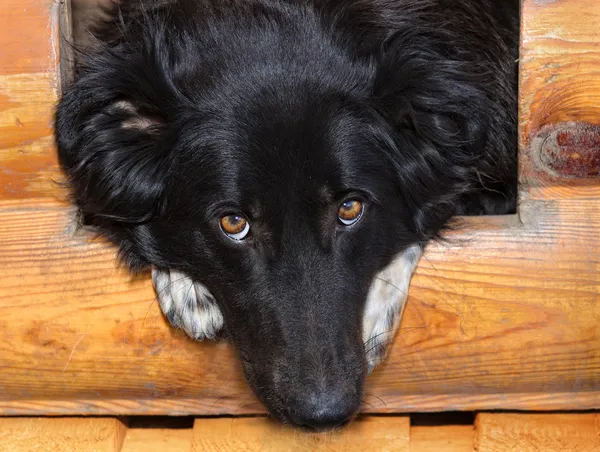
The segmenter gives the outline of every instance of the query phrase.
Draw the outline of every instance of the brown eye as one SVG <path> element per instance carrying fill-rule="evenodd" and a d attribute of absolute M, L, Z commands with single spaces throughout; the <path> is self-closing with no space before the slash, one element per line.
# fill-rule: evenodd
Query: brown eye
<path fill-rule="evenodd" d="M 243 240 L 248 235 L 250 228 L 248 221 L 243 217 L 239 215 L 228 215 L 221 218 L 220 223 L 222 231 L 229 237 L 235 240 Z"/>
<path fill-rule="evenodd" d="M 338 210 L 338 218 L 340 222 L 344 225 L 348 226 L 353 224 L 357 222 L 361 217 L 363 212 L 363 206 L 361 202 L 357 200 L 347 200 L 341 204 Z"/>

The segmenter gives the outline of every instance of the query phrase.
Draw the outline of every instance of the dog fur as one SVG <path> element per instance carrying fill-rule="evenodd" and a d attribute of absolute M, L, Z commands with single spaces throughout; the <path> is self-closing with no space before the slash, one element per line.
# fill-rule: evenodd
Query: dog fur
<path fill-rule="evenodd" d="M 509 214 L 516 209 L 516 73 L 519 1 L 482 0 L 185 0 L 131 1 L 111 11 L 115 20 L 99 27 L 94 45 L 79 50 L 74 82 L 64 92 L 56 113 L 56 134 L 59 156 L 84 223 L 92 225 L 120 247 L 122 259 L 135 271 L 150 269 L 160 305 L 170 322 L 195 339 L 213 338 L 224 329 L 240 355 L 247 381 L 272 414 L 282 421 L 316 429 L 336 427 L 351 418 L 360 405 L 365 377 L 384 357 L 401 318 L 410 280 L 425 244 L 441 237 L 454 214 Z M 235 241 L 225 234 L 218 219 L 231 214 L 240 215 L 250 224 L 250 236 Z M 336 219 L 339 206 L 350 199 L 363 207 L 356 223 L 348 226 Z"/>

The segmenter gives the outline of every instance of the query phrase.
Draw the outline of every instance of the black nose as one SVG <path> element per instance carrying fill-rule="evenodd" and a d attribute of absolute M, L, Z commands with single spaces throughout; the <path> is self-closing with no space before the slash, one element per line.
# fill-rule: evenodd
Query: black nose
<path fill-rule="evenodd" d="M 348 422 L 358 409 L 360 404 L 360 400 L 357 396 L 356 392 L 346 392 L 334 389 L 310 392 L 297 399 L 289 406 L 289 416 L 292 422 L 298 426 L 314 431 L 324 431 L 343 426 Z"/>

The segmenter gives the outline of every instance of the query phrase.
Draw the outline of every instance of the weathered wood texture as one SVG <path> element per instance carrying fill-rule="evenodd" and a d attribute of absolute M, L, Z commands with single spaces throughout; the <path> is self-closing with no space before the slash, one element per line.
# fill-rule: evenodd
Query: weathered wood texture
<path fill-rule="evenodd" d="M 352 423 L 348 428 L 324 434 L 307 434 L 276 423 L 269 419 L 263 418 L 197 419 L 194 425 L 192 452 L 252 451 L 277 452 L 281 451 L 300 452 L 340 451 L 349 452 L 369 452 L 382 451 L 409 452 L 410 422 L 408 417 L 367 417 Z"/>
<path fill-rule="evenodd" d="M 0 452 L 93 452 L 120 452 L 126 430 L 122 422 L 116 419 L 105 418 L 0 418 Z"/>
<path fill-rule="evenodd" d="M 474 427 L 471 425 L 434 425 L 432 426 L 419 426 L 411 427 L 410 432 L 410 452 L 473 452 L 474 432 Z"/>
<path fill-rule="evenodd" d="M 191 429 L 144 428 L 143 428 L 136 429 L 128 429 L 120 452 L 191 452 L 193 433 Z"/>
<path fill-rule="evenodd" d="M 49 0 L 3 0 L 0 4 L 0 199 L 20 199 L 43 196 L 50 197 L 59 195 L 55 182 L 60 180 L 53 144 L 51 122 L 58 87 L 58 11 L 60 2 Z"/>
<path fill-rule="evenodd" d="M 10 0 L 0 4 L 0 140 L 0 414 L 130 413 L 147 414 L 261 413 L 262 408 L 248 392 L 231 349 L 225 344 L 195 343 L 169 328 L 159 313 L 148 278 L 132 279 L 114 260 L 114 248 L 75 231 L 63 193 L 49 180 L 57 176 L 48 123 L 56 96 L 55 55 L 51 31 L 56 5 L 50 0 Z M 547 178 L 537 184 L 539 171 L 525 163 L 519 217 L 472 219 L 450 245 L 430 245 L 415 275 L 401 329 L 388 361 L 369 378 L 364 410 L 383 412 L 507 408 L 532 409 L 579 409 L 600 407 L 600 184 L 597 177 Z M 545 2 L 525 1 L 523 78 L 521 85 L 521 158 L 527 160 L 532 140 L 540 127 L 559 123 L 565 119 L 596 123 L 599 88 L 591 75 L 594 65 L 584 63 L 600 41 L 591 31 L 600 11 L 600 3 L 591 1 Z M 577 91 L 579 76 L 587 90 L 556 105 L 556 111 L 579 111 L 579 117 L 544 114 L 544 98 L 557 94 L 533 75 L 546 69 L 553 42 L 544 36 L 560 32 L 555 43 L 555 79 L 561 78 L 569 44 L 582 59 L 569 74 Z M 560 41 L 588 29 L 587 40 Z M 568 6 L 568 10 L 560 14 L 551 12 Z M 534 66 L 538 56 L 547 62 Z"/>
<path fill-rule="evenodd" d="M 484 413 L 477 416 L 475 427 L 476 434 L 474 442 L 476 452 L 503 452 L 510 451 L 531 452 L 589 452 L 600 451 L 600 415 L 596 414 L 498 414 Z"/>
<path fill-rule="evenodd" d="M 478 414 L 475 425 L 432 424 L 425 426 L 410 426 L 409 417 L 390 416 L 382 417 L 364 416 L 343 429 L 322 434 L 312 434 L 289 428 L 264 417 L 210 418 L 197 418 L 192 428 L 176 428 L 173 424 L 141 428 L 127 427 L 128 419 L 122 421 L 108 418 L 0 418 L 0 452 L 25 452 L 36 451 L 59 452 L 113 451 L 126 452 L 220 452 L 317 451 L 364 452 L 374 451 L 405 452 L 501 452 L 509 451 L 531 452 L 600 452 L 600 414 L 558 414 L 514 413 L 492 414 Z"/>
<path fill-rule="evenodd" d="M 598 185 L 600 174 L 600 36 L 597 31 L 600 18 L 600 4 L 595 0 L 544 1 L 540 0 L 524 0 L 522 19 L 522 45 L 520 57 L 520 75 L 521 180 L 531 186 L 558 183 L 562 185 Z"/>

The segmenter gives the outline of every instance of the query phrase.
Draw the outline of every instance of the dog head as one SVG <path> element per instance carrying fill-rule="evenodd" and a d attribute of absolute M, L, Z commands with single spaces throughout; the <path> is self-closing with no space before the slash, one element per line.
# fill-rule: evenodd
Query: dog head
<path fill-rule="evenodd" d="M 416 49 L 399 54 L 403 44 L 395 42 L 375 55 L 355 54 L 343 48 L 344 38 L 324 32 L 319 20 L 302 11 L 296 14 L 252 11 L 256 20 L 249 25 L 235 10 L 228 15 L 197 14 L 193 11 L 149 14 L 129 25 L 126 36 L 85 58 L 73 85 L 65 91 L 57 112 L 56 131 L 61 165 L 69 176 L 77 203 L 86 221 L 98 227 L 120 247 L 123 258 L 134 268 L 155 266 L 179 270 L 205 285 L 215 297 L 227 330 L 240 354 L 248 381 L 271 412 L 283 421 L 315 426 L 333 426 L 349 418 L 359 407 L 367 368 L 361 327 L 367 294 L 374 276 L 405 248 L 433 237 L 451 213 L 453 197 L 462 178 L 460 154 L 446 160 L 439 149 L 473 137 L 458 136 L 464 130 L 476 135 L 476 124 L 455 108 L 456 85 L 436 84 L 436 102 L 429 97 L 435 77 L 443 77 L 443 64 L 431 75 Z"/>

